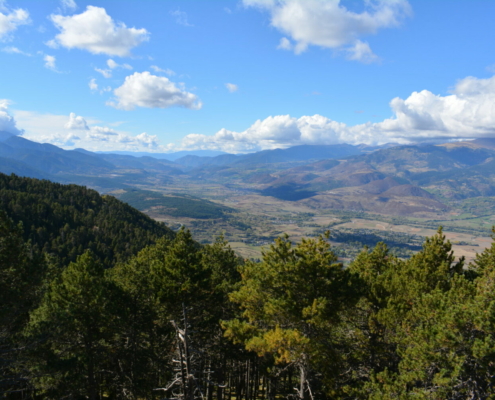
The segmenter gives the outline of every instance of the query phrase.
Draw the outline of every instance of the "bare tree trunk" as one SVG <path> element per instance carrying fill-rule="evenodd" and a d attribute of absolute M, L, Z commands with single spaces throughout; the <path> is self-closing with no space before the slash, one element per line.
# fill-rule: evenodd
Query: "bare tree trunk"
<path fill-rule="evenodd" d="M 304 366 L 305 365 L 300 365 L 300 385 L 299 392 L 298 394 L 300 399 L 303 400 L 305 399 L 305 392 L 306 376 L 306 372 Z"/>

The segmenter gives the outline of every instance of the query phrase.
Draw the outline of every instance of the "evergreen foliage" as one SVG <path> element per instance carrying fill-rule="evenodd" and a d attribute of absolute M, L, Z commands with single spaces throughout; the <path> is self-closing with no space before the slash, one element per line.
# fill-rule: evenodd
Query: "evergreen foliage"
<path fill-rule="evenodd" d="M 175 235 L 119 202 L 78 186 L 65 186 L 22 178 L 1 176 L 0 202 L 8 213 L 0 211 L 0 394 L 5 399 L 154 399 L 158 398 L 223 400 L 292 399 L 495 399 L 495 243 L 466 268 L 463 259 L 456 259 L 441 229 L 408 261 L 392 256 L 384 243 L 362 251 L 346 269 L 328 244 L 328 235 L 292 243 L 287 235 L 277 239 L 263 254 L 261 262 L 241 261 L 221 236 L 211 245 L 200 246 L 184 228 Z M 101 243 L 113 243 L 107 256 L 94 244 L 101 236 Z M 63 244 L 68 236 L 77 242 L 77 251 Z M 136 242 L 123 248 L 120 238 Z"/>
<path fill-rule="evenodd" d="M 25 244 L 22 237 L 23 233 L 22 224 L 16 225 L 5 213 L 0 211 L 0 395 L 11 391 L 25 389 L 27 385 L 27 374 L 23 364 L 24 358 L 22 350 L 27 344 L 22 335 L 22 331 L 29 318 L 29 312 L 35 308 L 39 299 L 44 275 L 46 271 L 46 263 L 42 256 L 33 252 L 29 245 Z"/>
<path fill-rule="evenodd" d="M 119 199 L 142 211 L 149 209 L 153 207 L 158 208 L 165 214 L 176 217 L 182 217 L 202 219 L 211 219 L 224 218 L 228 217 L 229 213 L 235 213 L 234 209 L 206 200 L 187 195 L 178 194 L 165 196 L 161 193 L 150 191 L 133 189 L 127 191 L 123 194 L 119 196 Z"/>
<path fill-rule="evenodd" d="M 96 191 L 76 185 L 63 185 L 44 180 L 39 180 L 9 175 L 0 174 L 0 207 L 16 224 L 22 221 L 24 229 L 24 239 L 29 240 L 34 248 L 56 257 L 60 266 L 68 264 L 89 249 L 107 268 L 130 257 L 149 244 L 153 243 L 161 236 L 173 237 L 172 231 L 162 224 L 158 223 L 124 203 L 111 196 L 100 196 Z"/>

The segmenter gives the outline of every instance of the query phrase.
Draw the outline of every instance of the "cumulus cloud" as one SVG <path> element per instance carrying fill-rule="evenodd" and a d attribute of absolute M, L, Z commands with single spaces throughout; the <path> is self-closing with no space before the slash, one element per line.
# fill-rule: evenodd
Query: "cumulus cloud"
<path fill-rule="evenodd" d="M 320 0 L 243 0 L 243 4 L 248 7 L 256 7 L 269 12 L 271 19 L 271 25 L 293 40 L 294 44 L 286 37 L 281 38 L 278 49 L 291 50 L 298 54 L 302 53 L 311 45 L 334 49 L 347 49 L 349 59 L 366 62 L 376 61 L 376 57 L 372 52 L 368 44 L 360 41 L 361 37 L 378 33 L 380 29 L 398 26 L 404 18 L 411 13 L 411 8 L 407 0 L 380 0 L 364 2 L 365 10 L 361 13 L 350 11 L 337 0 L 328 1 Z"/>
<path fill-rule="evenodd" d="M 109 105 L 119 109 L 127 110 L 131 110 L 136 107 L 157 108 L 167 108 L 175 106 L 183 107 L 191 109 L 200 109 L 202 105 L 197 96 L 177 86 L 167 78 L 153 75 L 146 71 L 141 73 L 136 72 L 132 75 L 126 77 L 124 84 L 118 88 L 114 90 L 115 100 L 107 103 Z"/>
<path fill-rule="evenodd" d="M 495 76 L 485 79 L 480 79 L 473 77 L 468 77 L 457 82 L 451 95 L 445 96 L 436 95 L 427 90 L 412 93 L 406 100 L 398 98 L 393 99 L 390 104 L 396 118 L 386 120 L 378 124 L 382 130 L 406 137 L 412 135 L 420 137 L 426 137 L 434 135 L 441 137 L 451 136 L 460 138 L 467 137 L 495 136 Z"/>
<path fill-rule="evenodd" d="M 304 144 L 323 145 L 344 143 L 377 145 L 390 142 L 409 143 L 433 139 L 465 139 L 481 137 L 495 137 L 495 76 L 487 79 L 468 77 L 459 81 L 448 96 L 437 95 L 427 90 L 412 93 L 407 99 L 395 98 L 389 104 L 395 116 L 376 123 L 368 123 L 351 126 L 320 115 L 304 116 L 297 118 L 286 115 L 271 116 L 257 121 L 244 131 L 238 132 L 222 129 L 212 136 L 193 134 L 186 136 L 182 142 L 182 149 L 215 149 L 233 152 L 247 152 L 265 149 L 284 148 Z"/>
<path fill-rule="evenodd" d="M 368 43 L 357 40 L 354 45 L 346 49 L 348 59 L 353 60 L 359 61 L 367 64 L 378 61 L 379 57 L 374 54 L 371 49 Z"/>
<path fill-rule="evenodd" d="M 90 80 L 88 84 L 90 89 L 90 90 L 94 91 L 98 90 L 98 84 L 96 82 L 96 78 L 95 80 L 94 78 Z"/>
<path fill-rule="evenodd" d="M 92 6 L 88 6 L 83 13 L 71 16 L 55 15 L 51 15 L 51 19 L 54 24 L 61 32 L 51 41 L 47 44 L 54 46 L 59 45 L 69 49 L 76 48 L 89 51 L 94 54 L 104 54 L 123 57 L 130 55 L 130 50 L 145 41 L 149 40 L 149 32 L 145 29 L 127 28 L 124 23 L 116 23 L 106 12 L 104 8 Z"/>
<path fill-rule="evenodd" d="M 70 113 L 69 117 L 69 121 L 63 126 L 67 129 L 78 130 L 89 130 L 88 126 L 84 118 L 80 116 L 76 116 L 76 114 L 74 113 Z"/>
<path fill-rule="evenodd" d="M 8 39 L 10 33 L 14 31 L 21 25 L 28 24 L 30 20 L 28 11 L 20 8 L 12 10 L 10 10 L 6 7 L 2 1 L 0 4 L 4 6 L 0 8 L 0 40 L 4 40 Z"/>
<path fill-rule="evenodd" d="M 228 91 L 231 93 L 238 91 L 238 85 L 230 83 L 226 83 L 225 85 Z"/>
<path fill-rule="evenodd" d="M 0 99 L 0 132 L 5 132 L 10 133 L 14 135 L 19 135 L 24 132 L 16 127 L 16 121 L 12 115 L 11 116 L 8 109 L 9 101 L 4 99 Z"/>
<path fill-rule="evenodd" d="M 45 62 L 44 66 L 49 69 L 54 71 L 58 70 L 56 68 L 56 58 L 53 56 L 49 55 L 45 55 L 43 58 L 44 62 Z"/>
<path fill-rule="evenodd" d="M 158 139 L 156 135 L 150 135 L 145 132 L 143 132 L 135 137 L 136 142 L 137 141 L 142 145 L 148 148 L 154 149 L 159 147 L 159 143 Z"/>
<path fill-rule="evenodd" d="M 87 119 L 72 112 L 68 118 L 62 115 L 42 114 L 26 111 L 16 111 L 16 119 L 27 129 L 23 135 L 26 139 L 44 143 L 50 143 L 67 149 L 82 148 L 93 151 L 104 150 L 154 151 L 165 151 L 168 149 L 160 145 L 158 138 L 154 135 L 150 135 L 144 132 L 138 135 L 133 135 L 124 131 L 118 131 L 109 127 L 99 125 L 99 121 L 91 119 Z M 0 118 L 0 128 L 1 126 L 1 116 Z"/>
<path fill-rule="evenodd" d="M 282 37 L 278 46 L 277 47 L 278 49 L 287 50 L 292 50 L 293 48 L 293 46 L 289 39 L 285 38 L 287 37 Z"/>

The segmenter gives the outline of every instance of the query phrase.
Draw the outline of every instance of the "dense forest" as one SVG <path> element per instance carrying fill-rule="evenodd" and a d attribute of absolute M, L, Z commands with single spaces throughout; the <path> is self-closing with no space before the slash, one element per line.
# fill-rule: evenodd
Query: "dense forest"
<path fill-rule="evenodd" d="M 87 250 L 91 250 L 95 257 L 108 267 L 135 254 L 147 245 L 154 243 L 159 238 L 165 236 L 169 238 L 173 237 L 173 232 L 163 224 L 158 223 L 135 209 L 111 196 L 101 196 L 95 191 L 82 186 L 72 185 L 63 185 L 45 180 L 40 180 L 0 174 L 0 207 L 16 224 L 23 223 L 23 239 L 29 242 L 34 251 L 39 251 L 56 257 L 59 265 L 66 265 Z"/>
<path fill-rule="evenodd" d="M 115 199 L 75 185 L 66 186 L 13 176 L 0 176 L 0 393 L 7 399 L 203 399 L 214 400 L 297 399 L 495 399 L 495 243 L 468 265 L 455 257 L 441 230 L 423 243 L 422 248 L 407 261 L 393 256 L 383 243 L 362 251 L 345 269 L 328 243 L 328 234 L 294 243 L 285 235 L 273 241 L 259 262 L 239 259 L 221 236 L 212 245 L 199 245 L 184 228 L 176 234 Z"/>

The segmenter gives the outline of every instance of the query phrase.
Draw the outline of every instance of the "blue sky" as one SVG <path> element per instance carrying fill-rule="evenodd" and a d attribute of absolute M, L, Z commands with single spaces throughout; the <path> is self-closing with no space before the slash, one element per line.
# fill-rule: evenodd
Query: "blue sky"
<path fill-rule="evenodd" d="M 495 1 L 425 1 L 291 0 L 73 1 L 0 0 L 0 128 L 36 141 L 52 143 L 68 149 L 82 147 L 91 150 L 126 150 L 163 152 L 190 149 L 213 149 L 236 153 L 307 144 L 415 142 L 431 138 L 460 139 L 495 136 L 495 29 L 493 25 Z"/>

